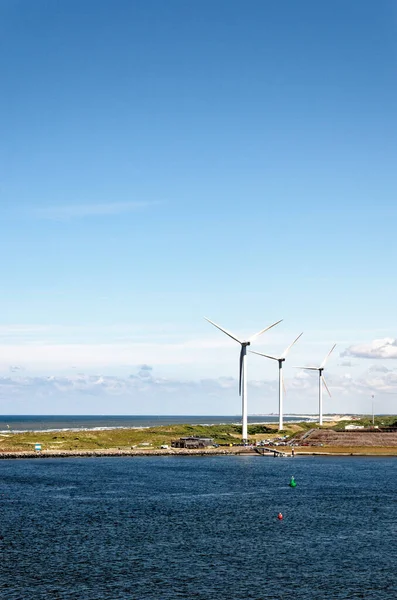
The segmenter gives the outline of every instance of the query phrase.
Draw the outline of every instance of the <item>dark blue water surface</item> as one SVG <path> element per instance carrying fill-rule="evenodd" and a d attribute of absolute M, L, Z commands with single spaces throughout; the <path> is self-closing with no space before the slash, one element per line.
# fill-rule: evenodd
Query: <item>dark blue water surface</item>
<path fill-rule="evenodd" d="M 0 597 L 6 599 L 158 600 L 193 599 L 209 600 L 274 599 L 395 599 L 397 595 L 397 460 L 392 458 L 335 458 L 307 457 L 288 459 L 254 456 L 226 457 L 160 457 L 26 460 L 0 462 Z M 293 473 L 297 482 L 295 490 L 288 487 L 288 480 Z M 279 510 L 285 516 L 281 522 L 276 518 Z"/>

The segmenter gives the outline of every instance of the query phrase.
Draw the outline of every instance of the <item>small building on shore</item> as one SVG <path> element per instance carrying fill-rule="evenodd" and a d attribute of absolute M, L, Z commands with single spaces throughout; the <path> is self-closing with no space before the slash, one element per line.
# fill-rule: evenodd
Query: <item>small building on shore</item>
<path fill-rule="evenodd" d="M 174 448 L 178 448 L 195 449 L 208 447 L 212 446 L 214 442 L 213 438 L 193 436 L 188 437 L 182 437 L 177 440 L 173 440 L 170 445 Z"/>

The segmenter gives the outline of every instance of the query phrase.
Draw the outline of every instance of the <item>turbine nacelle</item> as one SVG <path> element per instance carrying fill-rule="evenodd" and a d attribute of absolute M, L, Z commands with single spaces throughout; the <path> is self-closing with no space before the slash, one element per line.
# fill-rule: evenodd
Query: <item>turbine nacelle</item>
<path fill-rule="evenodd" d="M 239 395 L 242 396 L 242 436 L 245 441 L 247 438 L 247 384 L 246 371 L 247 347 L 258 337 L 282 321 L 280 320 L 253 335 L 247 340 L 242 340 L 209 319 L 204 317 L 207 321 L 235 341 L 241 345 L 239 364 Z"/>
<path fill-rule="evenodd" d="M 318 371 L 319 377 L 319 421 L 320 427 L 322 424 L 322 383 L 326 389 L 329 396 L 331 397 L 331 394 L 322 371 L 326 370 L 325 369 L 325 365 L 330 355 L 336 347 L 335 343 L 328 353 L 319 367 L 306 367 L 308 366 L 300 367 L 294 367 L 306 370 Z"/>
<path fill-rule="evenodd" d="M 229 337 L 238 343 L 242 346 L 248 346 L 258 337 L 267 331 L 281 322 L 282 320 L 278 321 L 256 333 L 246 340 L 241 340 L 236 336 L 220 326 L 206 317 L 204 317 L 207 321 L 224 333 Z"/>
<path fill-rule="evenodd" d="M 283 374 L 283 362 L 285 362 L 288 353 L 292 347 L 304 333 L 302 332 L 285 350 L 278 358 L 274 356 L 265 354 L 259 352 L 251 351 L 250 352 L 261 356 L 278 362 L 279 372 L 279 430 L 283 430 L 283 404 L 282 393 L 285 388 Z"/>

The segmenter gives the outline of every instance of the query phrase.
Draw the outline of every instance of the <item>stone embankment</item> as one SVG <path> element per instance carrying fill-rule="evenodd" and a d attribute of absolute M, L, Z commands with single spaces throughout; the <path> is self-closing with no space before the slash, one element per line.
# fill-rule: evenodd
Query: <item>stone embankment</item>
<path fill-rule="evenodd" d="M 353 447 L 367 447 L 371 448 L 382 447 L 397 447 L 397 432 L 384 432 L 380 430 L 352 431 L 340 431 L 312 429 L 305 438 L 304 441 L 308 446 L 314 446 Z M 304 442 L 302 437 L 300 443 Z"/>
<path fill-rule="evenodd" d="M 187 456 L 196 455 L 200 456 L 217 455 L 257 454 L 252 448 L 242 447 L 228 447 L 226 448 L 181 449 L 113 449 L 91 450 L 70 450 L 66 451 L 56 450 L 46 450 L 39 452 L 26 451 L 14 452 L 8 452 L 4 451 L 0 452 L 0 459 L 28 459 L 33 458 L 37 459 L 44 458 L 94 457 L 113 457 L 128 456 L 132 457 L 141 456 Z"/>

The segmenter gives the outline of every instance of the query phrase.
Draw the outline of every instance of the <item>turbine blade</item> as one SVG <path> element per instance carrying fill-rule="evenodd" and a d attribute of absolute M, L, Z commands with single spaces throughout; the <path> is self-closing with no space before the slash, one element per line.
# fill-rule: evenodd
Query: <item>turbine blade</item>
<path fill-rule="evenodd" d="M 243 347 L 241 347 L 240 355 L 239 374 L 239 395 L 240 397 L 242 392 L 242 388 L 243 368 Z"/>
<path fill-rule="evenodd" d="M 207 321 L 220 330 L 235 341 L 241 344 L 242 342 L 232 334 L 215 323 L 206 317 L 204 317 Z"/>
<path fill-rule="evenodd" d="M 248 352 L 253 353 L 257 355 L 271 359 L 278 361 L 278 358 L 268 355 L 258 352 L 254 351 L 250 351 Z"/>
<path fill-rule="evenodd" d="M 287 355 L 289 351 L 292 347 L 298 340 L 303 334 L 303 331 L 287 348 L 281 356 L 280 358 L 285 358 Z"/>
<path fill-rule="evenodd" d="M 331 397 L 331 394 L 327 384 L 325 380 L 324 375 L 322 376 L 322 380 L 327 391 L 330 397 Z"/>
<path fill-rule="evenodd" d="M 313 370 L 318 371 L 319 369 L 318 367 L 314 367 L 298 366 L 294 366 L 294 368 L 302 369 L 307 370 Z"/>
<path fill-rule="evenodd" d="M 281 322 L 283 321 L 281 320 L 280 320 L 276 322 L 262 330 L 250 337 L 248 341 L 251 342 L 258 337 Z"/>
<path fill-rule="evenodd" d="M 286 389 L 284 381 L 284 377 L 283 373 L 281 373 L 282 381 L 283 391 L 284 389 L 284 393 L 286 396 Z"/>
<path fill-rule="evenodd" d="M 334 344 L 334 345 L 329 352 L 323 361 L 321 365 L 321 367 L 322 369 L 325 365 L 330 355 L 333 351 L 336 346 L 336 344 Z"/>

